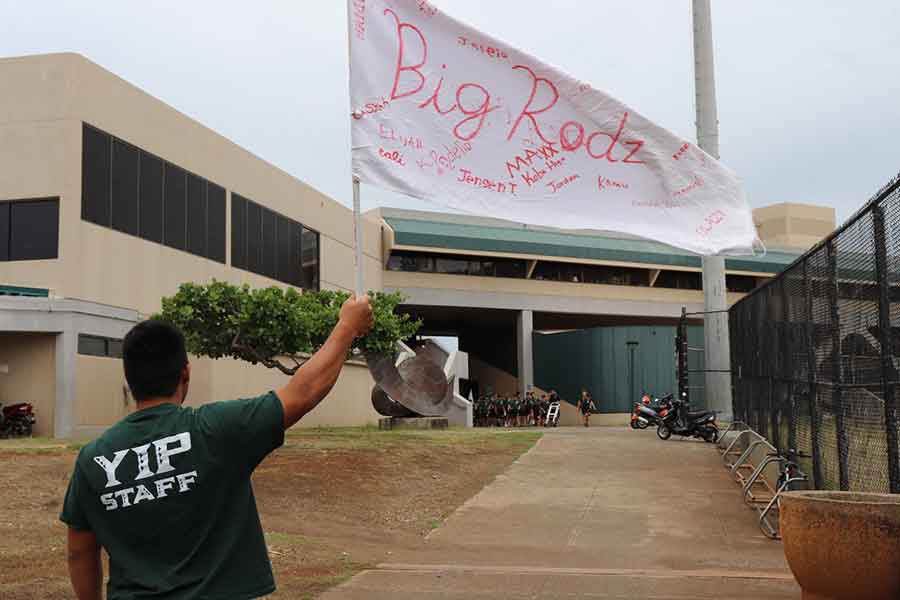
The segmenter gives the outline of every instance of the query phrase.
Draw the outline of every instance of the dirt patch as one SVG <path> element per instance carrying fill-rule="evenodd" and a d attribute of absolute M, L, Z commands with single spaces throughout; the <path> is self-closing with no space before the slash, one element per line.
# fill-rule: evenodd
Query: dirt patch
<path fill-rule="evenodd" d="M 289 433 L 285 446 L 262 463 L 254 475 L 254 488 L 279 590 L 272 598 L 311 598 L 374 563 L 387 560 L 399 549 L 416 549 L 426 535 L 463 502 L 476 493 L 537 440 L 539 433 L 512 431 L 380 432 L 372 429 L 301 430 Z M 65 528 L 57 519 L 77 449 L 17 443 L 15 447 L 0 444 L 0 554 L 0 598 L 6 600 L 71 599 L 65 560 Z"/>

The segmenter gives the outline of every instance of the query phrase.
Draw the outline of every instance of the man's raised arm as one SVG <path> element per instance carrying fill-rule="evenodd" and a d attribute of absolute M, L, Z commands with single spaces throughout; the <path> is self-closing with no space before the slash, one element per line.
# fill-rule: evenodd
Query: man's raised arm
<path fill-rule="evenodd" d="M 284 410 L 284 428 L 288 429 L 314 408 L 331 390 L 336 382 L 354 339 L 367 334 L 373 324 L 372 310 L 368 296 L 360 298 L 352 297 L 345 302 L 341 308 L 339 322 L 324 345 L 305 363 L 300 367 L 287 384 L 276 391 Z"/>

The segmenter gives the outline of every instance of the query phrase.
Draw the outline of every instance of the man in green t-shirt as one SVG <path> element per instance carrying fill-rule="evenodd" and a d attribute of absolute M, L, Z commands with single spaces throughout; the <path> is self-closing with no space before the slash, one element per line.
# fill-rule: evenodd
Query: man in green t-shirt
<path fill-rule="evenodd" d="M 273 593 L 275 584 L 250 480 L 254 468 L 272 451 L 282 445 L 285 431 L 318 405 L 334 386 L 354 339 L 370 331 L 373 317 L 368 297 L 350 299 L 342 306 L 339 322 L 322 348 L 280 389 L 255 398 L 208 404 L 195 409 L 182 406 L 188 391 L 191 373 L 182 334 L 168 323 L 150 320 L 136 325 L 123 340 L 124 373 L 138 408 L 79 452 L 60 517 L 68 526 L 68 562 L 71 582 L 78 600 L 101 600 L 103 575 L 100 554 L 102 547 L 109 556 L 108 600 L 247 600 Z"/>

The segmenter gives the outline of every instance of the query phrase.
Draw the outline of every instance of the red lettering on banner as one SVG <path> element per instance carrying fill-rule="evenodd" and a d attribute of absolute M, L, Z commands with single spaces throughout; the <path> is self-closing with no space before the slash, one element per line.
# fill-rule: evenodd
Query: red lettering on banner
<path fill-rule="evenodd" d="M 366 9 L 366 0 L 353 0 L 353 28 L 356 34 L 357 38 L 363 41 L 366 39 L 366 17 L 365 13 Z"/>
<path fill-rule="evenodd" d="M 718 209 L 706 217 L 701 225 L 696 230 L 698 234 L 704 237 L 708 236 L 714 228 L 726 219 L 725 213 Z"/>
<path fill-rule="evenodd" d="M 553 193 L 557 193 L 561 189 L 567 186 L 573 182 L 581 178 L 577 173 L 573 175 L 567 176 L 560 180 L 556 181 L 552 180 L 546 185 L 551 189 Z"/>
<path fill-rule="evenodd" d="M 690 143 L 684 143 L 679 149 L 676 153 L 672 155 L 674 160 L 680 160 L 687 152 L 690 146 Z"/>
<path fill-rule="evenodd" d="M 385 14 L 393 17 L 397 25 L 397 34 L 399 46 L 394 79 L 390 100 L 406 98 L 418 94 L 425 86 L 427 79 L 421 70 L 428 58 L 428 43 L 420 29 L 414 25 L 401 21 L 398 15 L 391 9 L 385 9 Z M 483 127 L 488 114 L 500 107 L 491 105 L 491 96 L 487 89 L 478 83 L 464 83 L 458 86 L 455 92 L 456 103 L 449 108 L 441 109 L 438 100 L 444 80 L 442 75 L 430 97 L 419 105 L 420 109 L 434 108 L 439 115 L 445 116 L 458 109 L 466 117 L 457 123 L 453 130 L 455 136 L 462 141 L 469 141 L 475 138 Z M 408 29 L 418 36 L 422 46 L 420 61 L 407 64 L 407 46 L 403 32 Z M 402 73 L 414 73 L 419 79 L 419 84 L 403 92 L 399 90 Z M 471 123 L 470 131 L 463 131 Z M 474 95 L 475 101 L 471 102 Z"/>
<path fill-rule="evenodd" d="M 463 36 L 457 36 L 458 45 L 471 48 L 489 57 L 504 60 L 509 58 L 508 52 L 492 46 L 488 46 Z"/>
<path fill-rule="evenodd" d="M 379 154 L 381 157 L 396 163 L 397 164 L 403 166 L 406 164 L 401 154 L 397 151 L 388 151 L 383 148 L 379 148 Z"/>
<path fill-rule="evenodd" d="M 476 187 L 492 190 L 498 193 L 508 193 L 512 195 L 516 193 L 517 184 L 513 183 L 498 182 L 493 180 L 476 176 L 467 169 L 461 169 L 460 177 L 456 181 L 460 183 L 464 183 Z"/>
<path fill-rule="evenodd" d="M 680 196 L 683 196 L 696 189 L 702 187 L 705 183 L 703 179 L 700 176 L 696 175 L 692 179 L 691 183 L 676 191 L 672 195 L 674 199 Z"/>
<path fill-rule="evenodd" d="M 514 159 L 515 162 L 507 162 L 506 165 L 510 178 L 514 177 L 513 170 L 520 172 L 523 167 L 532 167 L 534 158 L 542 158 L 549 161 L 555 156 L 559 154 L 559 150 L 554 147 L 554 143 L 551 142 L 540 147 L 536 151 L 529 148 L 525 149 L 524 155 L 517 155 Z"/>
<path fill-rule="evenodd" d="M 611 189 L 629 189 L 629 184 L 604 177 L 602 175 L 598 177 L 598 187 L 600 190 Z"/>
<path fill-rule="evenodd" d="M 548 79 L 537 76 L 532 69 L 524 65 L 517 65 L 512 68 L 515 70 L 521 69 L 527 71 L 532 78 L 532 87 L 530 96 L 525 106 L 513 125 L 507 137 L 507 141 L 512 139 L 523 119 L 528 118 L 535 131 L 544 143 L 550 143 L 550 141 L 542 132 L 535 116 L 553 108 L 558 101 L 560 96 L 558 90 L 553 82 Z M 541 108 L 531 108 L 539 89 L 539 84 L 545 83 L 553 93 L 553 100 L 545 106 Z"/>

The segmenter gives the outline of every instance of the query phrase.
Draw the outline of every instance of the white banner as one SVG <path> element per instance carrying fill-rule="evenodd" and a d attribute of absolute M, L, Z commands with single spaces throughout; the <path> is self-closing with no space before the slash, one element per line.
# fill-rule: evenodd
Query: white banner
<path fill-rule="evenodd" d="M 608 95 L 444 14 L 426 0 L 349 0 L 353 173 L 364 182 L 473 214 L 551 227 L 616 231 L 653 239 L 700 254 L 750 253 L 757 236 L 743 188 L 736 175 L 693 144 L 674 135 Z"/>

